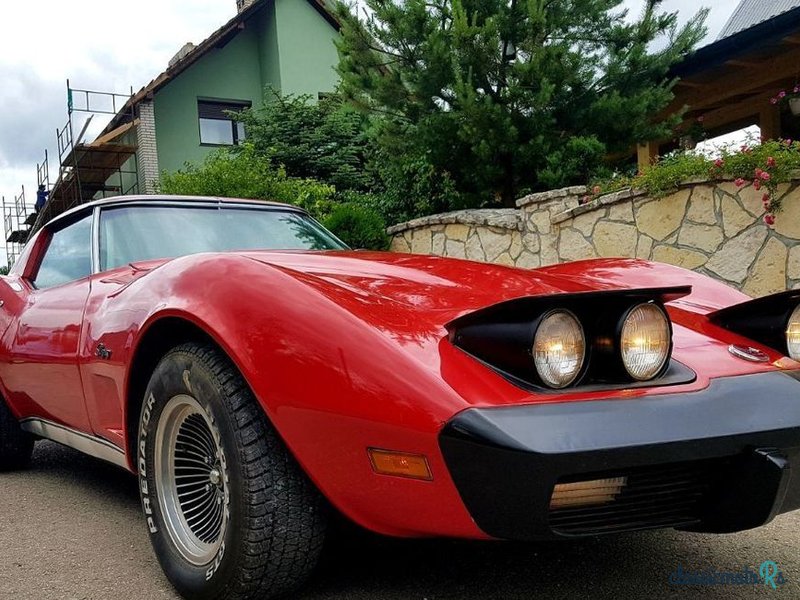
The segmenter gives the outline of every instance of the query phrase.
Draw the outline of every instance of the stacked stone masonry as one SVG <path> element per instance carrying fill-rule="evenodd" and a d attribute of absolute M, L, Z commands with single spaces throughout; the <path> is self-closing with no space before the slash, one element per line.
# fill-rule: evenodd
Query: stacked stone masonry
<path fill-rule="evenodd" d="M 587 204 L 579 204 L 587 189 L 579 186 L 530 195 L 517 202 L 518 209 L 468 210 L 425 217 L 389 228 L 393 251 L 440 255 L 530 268 L 595 257 L 634 257 L 672 264 L 704 273 L 727 283 L 755 297 L 800 287 L 800 182 L 800 177 L 783 185 L 777 191 L 783 206 L 772 229 L 763 223 L 762 193 L 749 186 L 738 188 L 731 182 L 693 182 L 664 197 L 652 198 L 639 191 L 627 190 L 602 196 Z"/>

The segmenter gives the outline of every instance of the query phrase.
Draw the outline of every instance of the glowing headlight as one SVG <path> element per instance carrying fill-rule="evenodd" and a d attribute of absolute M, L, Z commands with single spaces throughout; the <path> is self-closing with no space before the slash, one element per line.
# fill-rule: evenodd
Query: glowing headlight
<path fill-rule="evenodd" d="M 790 317 L 787 326 L 786 334 L 788 353 L 790 357 L 795 360 L 800 360 L 800 305 L 795 308 Z"/>
<path fill-rule="evenodd" d="M 572 383 L 578 376 L 584 363 L 585 351 L 585 339 L 582 327 L 577 319 L 571 312 L 564 310 L 554 310 L 543 317 L 535 333 L 532 350 L 535 366 L 540 377 L 546 385 L 555 388 L 562 388 Z"/>
<path fill-rule="evenodd" d="M 637 305 L 629 311 L 623 323 L 620 341 L 622 362 L 629 375 L 634 379 L 640 381 L 645 381 L 653 378 L 659 374 L 669 357 L 671 338 L 668 318 L 662 309 L 655 305 L 650 303 Z"/>

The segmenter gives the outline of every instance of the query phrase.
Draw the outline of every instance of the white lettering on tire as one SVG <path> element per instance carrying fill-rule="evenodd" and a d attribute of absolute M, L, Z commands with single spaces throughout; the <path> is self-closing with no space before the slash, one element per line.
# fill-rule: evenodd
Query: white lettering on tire
<path fill-rule="evenodd" d="M 155 396 L 151 393 L 146 400 L 145 406 L 143 408 L 140 426 L 140 435 L 138 449 L 138 469 L 143 510 L 146 518 L 149 531 L 152 534 L 156 534 L 158 530 L 153 517 L 153 513 L 147 480 L 146 457 L 147 426 L 150 421 L 153 407 L 155 403 Z"/>

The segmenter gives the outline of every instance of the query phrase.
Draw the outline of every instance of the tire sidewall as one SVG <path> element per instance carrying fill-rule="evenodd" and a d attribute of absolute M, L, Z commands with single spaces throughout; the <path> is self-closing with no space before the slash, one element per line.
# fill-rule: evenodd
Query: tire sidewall
<path fill-rule="evenodd" d="M 189 353 L 176 350 L 166 355 L 155 369 L 145 393 L 139 424 L 137 447 L 137 470 L 142 507 L 151 541 L 160 563 L 167 577 L 180 593 L 191 598 L 210 598 L 219 596 L 233 579 L 241 545 L 243 495 L 240 457 L 235 450 L 235 428 L 230 418 L 223 385 L 197 357 Z M 155 476 L 156 438 L 159 420 L 168 401 L 178 395 L 190 396 L 195 399 L 206 413 L 224 456 L 226 481 L 228 492 L 228 520 L 223 543 L 209 563 L 201 566 L 194 565 L 185 559 L 175 545 L 165 525 L 159 501 L 159 491 Z"/>

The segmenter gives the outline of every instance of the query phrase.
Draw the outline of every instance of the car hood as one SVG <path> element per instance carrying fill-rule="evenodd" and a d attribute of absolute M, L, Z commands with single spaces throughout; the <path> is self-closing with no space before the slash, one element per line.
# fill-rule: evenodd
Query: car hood
<path fill-rule="evenodd" d="M 554 274 L 462 260 L 420 255 L 376 252 L 318 252 L 295 253 L 265 251 L 244 253 L 249 258 L 286 271 L 314 286 L 332 286 L 363 300 L 395 303 L 418 311 L 441 311 L 458 313 L 472 310 L 502 301 L 525 296 L 586 291 L 597 288 L 583 281 Z"/>

